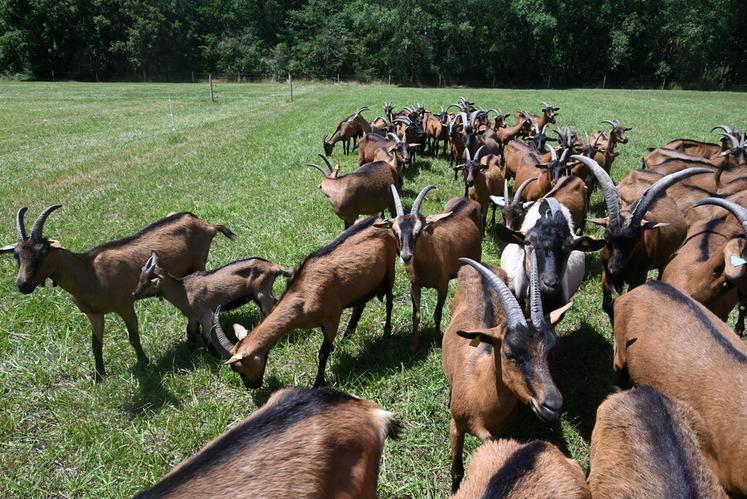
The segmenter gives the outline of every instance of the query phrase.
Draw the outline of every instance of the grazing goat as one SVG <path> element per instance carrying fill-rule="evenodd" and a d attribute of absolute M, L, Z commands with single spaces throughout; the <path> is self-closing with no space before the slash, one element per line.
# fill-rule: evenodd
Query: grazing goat
<path fill-rule="evenodd" d="M 224 333 L 216 314 L 213 340 L 218 351 L 229 360 L 225 361 L 239 374 L 247 388 L 257 388 L 261 386 L 270 350 L 280 338 L 295 329 L 311 329 L 321 326 L 324 337 L 319 353 L 319 365 L 314 387 L 325 385 L 325 370 L 328 357 L 333 350 L 341 315 L 345 308 L 354 307 L 345 335 L 351 334 L 355 329 L 367 302 L 374 297 L 386 297 L 386 322 L 384 328 L 385 337 L 391 334 L 392 289 L 395 276 L 396 240 L 390 231 L 383 231 L 373 227 L 377 217 L 370 217 L 354 224 L 328 245 L 308 256 L 295 272 L 284 293 L 270 314 L 249 334 L 241 326 L 235 325 L 239 342 L 232 344 Z"/>
<path fill-rule="evenodd" d="M 706 461 L 726 491 L 731 494 L 747 494 L 747 474 L 744 467 L 747 462 L 747 410 L 745 406 L 745 395 L 747 391 L 747 347 L 729 327 L 703 306 L 666 283 L 651 281 L 619 297 L 614 304 L 614 372 L 619 384 L 626 376 L 636 385 L 649 385 L 668 397 L 690 406 L 703 422 L 703 450 Z"/>
<path fill-rule="evenodd" d="M 464 474 L 463 451 L 465 434 L 470 433 L 483 441 L 500 436 L 519 401 L 530 406 L 537 417 L 544 422 L 551 423 L 559 420 L 563 399 L 551 376 L 548 359 L 557 339 L 551 325 L 557 318 L 545 319 L 537 283 L 536 260 L 531 273 L 531 323 L 527 321 L 517 300 L 505 283 L 505 273 L 499 269 L 490 269 L 468 258 L 461 258 L 465 265 L 460 269 L 452 310 L 452 317 L 443 340 L 443 366 L 451 391 L 449 407 L 451 414 L 450 429 L 452 492 L 456 491 Z"/>
<path fill-rule="evenodd" d="M 724 491 L 702 457 L 702 423 L 697 415 L 687 406 L 661 394 L 648 385 L 642 387 L 611 395 L 599 406 L 591 440 L 589 484 L 593 497 L 612 498 L 647 498 L 666 497 L 689 498 L 726 498 Z"/>
<path fill-rule="evenodd" d="M 480 156 L 484 145 L 475 154 L 473 159 L 467 150 L 465 151 L 467 155 L 467 160 L 464 164 L 454 167 L 455 171 L 462 170 L 465 184 L 465 196 L 475 201 L 480 205 L 482 217 L 482 222 L 483 236 L 485 229 L 487 216 L 488 206 L 492 204 L 491 199 L 491 195 L 499 194 L 503 189 L 504 183 L 504 179 L 500 169 L 497 165 L 491 169 L 487 163 L 483 163 Z M 493 221 L 495 217 L 495 205 L 493 205 Z"/>
<path fill-rule="evenodd" d="M 648 189 L 635 204 L 621 211 L 620 206 L 620 199 L 612 179 L 597 162 L 584 156 L 571 156 L 574 160 L 583 162 L 595 177 L 603 191 L 608 214 L 608 218 L 589 220 L 605 227 L 604 237 L 606 244 L 601 253 L 602 273 L 603 308 L 612 321 L 612 292 L 622 293 L 625 283 L 631 290 L 645 281 L 649 270 L 656 269 L 660 271 L 669 261 L 686 236 L 687 226 L 685 219 L 675 202 L 664 194 L 667 189 L 681 180 L 695 174 L 713 171 L 706 168 L 691 168 L 663 177 Z"/>
<path fill-rule="evenodd" d="M 418 352 L 420 345 L 419 327 L 420 319 L 420 305 L 422 288 L 436 288 L 438 295 L 438 299 L 434 314 L 437 344 L 441 344 L 441 330 L 440 325 L 443 306 L 447 297 L 449 281 L 456 277 L 460 265 L 459 258 L 465 256 L 478 260 L 481 258 L 482 226 L 479 204 L 471 200 L 462 198 L 453 198 L 448 201 L 443 213 L 425 217 L 420 214 L 420 207 L 426 195 L 435 186 L 429 185 L 420 191 L 409 214 L 405 215 L 399 195 L 395 189 L 391 189 L 396 211 L 396 219 L 375 223 L 377 227 L 390 228 L 398 243 L 398 251 L 406 270 L 410 283 L 410 294 L 412 302 L 412 338 L 410 349 L 412 353 Z"/>
<path fill-rule="evenodd" d="M 213 315 L 217 309 L 228 310 L 238 307 L 252 300 L 260 307 L 264 316 L 268 315 L 277 301 L 272 292 L 275 279 L 280 275 L 291 277 L 292 271 L 264 259 L 254 257 L 236 261 L 210 271 L 198 271 L 181 278 L 174 277 L 160 265 L 158 252 L 153 251 L 141 270 L 138 285 L 132 295 L 137 299 L 149 296 L 163 297 L 190 319 L 188 334 L 190 341 L 196 341 L 198 333 L 198 326 L 202 328 L 203 339 L 208 342 L 208 336 L 213 324 Z"/>
<path fill-rule="evenodd" d="M 528 307 L 529 278 L 531 270 L 531 260 L 535 256 L 538 262 L 539 284 L 544 308 L 558 308 L 568 303 L 580 286 L 585 272 L 585 252 L 600 250 L 604 245 L 604 240 L 595 240 L 587 236 L 577 236 L 569 210 L 553 198 L 547 198 L 534 204 L 529 210 L 519 231 L 514 231 L 502 225 L 496 225 L 496 232 L 499 237 L 509 243 L 501 254 L 501 266 L 509 278 L 509 286 L 519 300 Z"/>
<path fill-rule="evenodd" d="M 464 482 L 452 499 L 492 498 L 519 499 L 554 497 L 569 499 L 591 499 L 591 494 L 586 483 L 583 470 L 577 462 L 565 456 L 556 446 L 544 441 L 534 441 L 524 444 L 514 440 L 501 439 L 483 443 L 472 456 Z"/>
<path fill-rule="evenodd" d="M 12 252 L 19 265 L 17 284 L 20 293 L 29 294 L 49 278 L 70 294 L 72 300 L 87 317 L 92 326 L 92 347 L 96 367 L 95 380 L 99 381 L 105 374 L 103 355 L 104 315 L 115 312 L 124 320 L 130 341 L 140 363 L 147 364 L 148 360 L 141 346 L 137 319 L 132 293 L 137 284 L 141 266 L 153 249 L 163 255 L 163 267 L 176 277 L 204 269 L 213 237 L 219 232 L 233 240 L 236 235 L 224 226 L 207 224 L 192 213 L 176 213 L 154 223 L 131 236 L 103 244 L 83 253 L 75 253 L 63 248 L 58 242 L 47 239 L 43 234 L 44 225 L 50 214 L 62 205 L 54 205 L 45 209 L 33 224 L 30 235 L 26 234 L 24 219 L 27 208 L 21 208 L 17 214 L 18 243 L 2 248 L 2 252 Z"/>
<path fill-rule="evenodd" d="M 360 136 L 365 132 L 370 132 L 370 124 L 360 114 L 369 109 L 366 107 L 361 107 L 353 114 L 339 123 L 333 135 L 328 142 L 326 134 L 323 140 L 323 144 L 325 155 L 329 156 L 333 153 L 334 145 L 338 142 L 343 141 L 343 151 L 346 155 L 350 153 L 350 140 L 355 146 L 355 139 Z"/>
<path fill-rule="evenodd" d="M 285 388 L 275 392 L 261 408 L 210 442 L 197 453 L 175 467 L 159 483 L 137 495 L 136 499 L 191 497 L 233 497 L 376 498 L 379 466 L 386 437 L 397 438 L 400 426 L 392 414 L 374 403 L 328 388 L 313 389 Z"/>
<path fill-rule="evenodd" d="M 364 164 L 354 171 L 338 177 L 339 170 L 332 167 L 325 157 L 320 155 L 326 164 L 328 171 L 324 171 L 319 165 L 311 164 L 305 165 L 320 170 L 324 177 L 319 187 L 330 202 L 336 215 L 343 220 L 345 229 L 351 226 L 360 215 L 378 214 L 388 208 L 393 214 L 393 205 L 389 195 L 390 186 L 400 190 L 402 183 L 402 178 L 396 168 L 386 161 L 376 161 Z"/>
<path fill-rule="evenodd" d="M 662 275 L 662 280 L 677 288 L 705 306 L 723 321 L 727 321 L 730 312 L 739 302 L 739 314 L 735 329 L 737 335 L 742 336 L 744 331 L 745 312 L 747 308 L 747 275 L 745 267 L 747 263 L 747 244 L 744 239 L 747 228 L 747 209 L 732 202 L 717 198 L 706 198 L 693 205 L 697 207 L 707 205 L 720 206 L 730 211 L 737 218 L 739 225 L 727 222 L 719 218 L 698 222 L 691 226 L 684 242 L 664 269 Z"/>

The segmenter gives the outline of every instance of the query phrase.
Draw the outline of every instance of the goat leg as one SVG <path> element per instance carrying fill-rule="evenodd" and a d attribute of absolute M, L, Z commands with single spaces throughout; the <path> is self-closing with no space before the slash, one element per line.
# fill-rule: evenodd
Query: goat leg
<path fill-rule="evenodd" d="M 129 342 L 135 351 L 138 364 L 147 365 L 149 362 L 147 357 L 143 350 L 140 340 L 138 326 L 138 320 L 133 307 L 119 314 L 123 318 L 127 329 Z"/>
<path fill-rule="evenodd" d="M 738 310 L 738 316 L 737 321 L 735 327 L 735 331 L 740 338 L 744 335 L 745 319 L 745 315 L 747 311 L 747 294 L 743 294 L 739 291 Z"/>
<path fill-rule="evenodd" d="M 391 328 L 392 330 L 391 321 L 391 316 L 393 305 L 393 294 L 390 288 L 386 293 L 386 319 L 384 329 L 384 336 L 387 338 L 391 336 Z"/>
<path fill-rule="evenodd" d="M 442 316 L 442 311 L 447 297 L 448 291 L 448 282 L 442 291 L 440 288 L 438 291 L 438 298 L 434 314 L 435 330 L 436 328 L 435 342 L 440 349 L 442 342 L 441 322 Z"/>
<path fill-rule="evenodd" d="M 326 365 L 329 355 L 334 349 L 333 341 L 336 335 L 339 324 L 339 316 L 336 321 L 331 321 L 322 326 L 324 337 L 319 353 L 318 358 L 319 362 L 317 375 L 313 387 L 316 388 L 326 385 L 325 376 Z"/>
<path fill-rule="evenodd" d="M 456 493 L 464 476 L 463 451 L 465 433 L 458 429 L 452 416 L 450 423 L 451 458 L 451 470 L 452 484 L 451 488 L 452 494 Z"/>
<path fill-rule="evenodd" d="M 187 324 L 186 333 L 188 342 L 193 345 L 197 343 L 199 335 L 199 321 L 195 319 L 190 317 Z"/>
<path fill-rule="evenodd" d="M 86 314 L 92 328 L 92 348 L 95 360 L 95 365 L 94 382 L 100 382 L 105 374 L 105 370 L 103 360 L 103 352 L 104 316 L 103 314 Z"/>
<path fill-rule="evenodd" d="M 411 284 L 410 285 L 410 293 L 412 304 L 412 335 L 410 347 L 411 354 L 417 353 L 420 347 L 419 329 L 420 315 L 421 287 Z"/>
<path fill-rule="evenodd" d="M 344 338 L 348 338 L 351 334 L 355 332 L 357 326 L 366 304 L 365 303 L 358 305 L 354 306 L 347 326 L 343 336 Z"/>

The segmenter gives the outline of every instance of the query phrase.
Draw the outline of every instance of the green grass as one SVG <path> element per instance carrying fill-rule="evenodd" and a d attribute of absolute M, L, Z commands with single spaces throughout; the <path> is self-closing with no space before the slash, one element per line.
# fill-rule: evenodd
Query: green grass
<path fill-rule="evenodd" d="M 638 165 L 647 148 L 677 137 L 711 138 L 708 130 L 716 123 L 745 124 L 746 94 L 648 91 L 411 89 L 382 86 L 298 84 L 294 85 L 295 103 L 288 103 L 283 84 L 217 85 L 218 103 L 210 103 L 207 85 L 146 84 L 0 83 L 0 207 L 2 244 L 15 242 L 14 214 L 20 206 L 30 206 L 30 219 L 50 203 L 65 205 L 48 220 L 46 233 L 76 251 L 131 233 L 172 211 L 191 210 L 209 222 L 226 224 L 240 235 L 235 243 L 218 236 L 213 246 L 208 267 L 253 254 L 291 266 L 334 238 L 343 226 L 317 188 L 319 173 L 299 166 L 321 152 L 321 136 L 332 132 L 340 119 L 364 103 L 377 111 L 385 99 L 399 106 L 420 102 L 435 109 L 464 95 L 483 106 L 536 111 L 542 99 L 561 107 L 559 122 L 592 131 L 602 119 L 617 118 L 633 129 L 613 168 L 616 180 Z M 266 401 L 271 392 L 285 385 L 308 385 L 314 381 L 321 332 L 295 331 L 272 349 L 263 389 L 247 392 L 237 376 L 204 349 L 185 345 L 185 319 L 168 303 L 150 299 L 137 304 L 143 343 L 153 365 L 140 369 L 127 341 L 123 323 L 113 316 L 107 319 L 104 352 L 108 375 L 103 383 L 93 385 L 89 324 L 62 289 L 46 287 L 26 297 L 15 290 L 16 265 L 11 257 L 0 258 L 0 496 L 127 496 L 155 482 L 171 467 Z M 384 306 L 376 301 L 368 306 L 355 336 L 337 343 L 328 366 L 328 381 L 335 387 L 375 401 L 395 413 L 406 429 L 401 440 L 387 443 L 380 474 L 381 497 L 445 497 L 449 488 L 448 391 L 439 350 L 429 346 L 414 358 L 409 355 L 410 307 L 406 276 L 398 262 L 393 337 L 382 339 Z M 555 429 L 542 426 L 526 407 L 519 410 L 505 436 L 549 439 L 587 467 L 588 445 L 597 406 L 611 388 L 611 329 L 601 309 L 600 269 L 596 255 L 587 259 L 588 276 L 558 332 L 561 336 L 552 371 L 565 399 L 563 421 Z M 432 182 L 439 187 L 424 203 L 424 213 L 439 212 L 446 200 L 462 192 L 443 159 L 419 158 L 406 174 L 405 203 L 423 186 Z M 426 339 L 432 338 L 435 291 L 425 291 L 422 322 Z M 250 327 L 261 318 L 252 304 L 230 315 Z M 499 249 L 489 237 L 483 248 L 484 260 L 497 264 Z M 347 172 L 356 164 L 353 156 L 344 157 L 339 146 L 333 155 Z M 604 205 L 598 192 L 592 202 L 593 215 L 602 215 Z M 175 132 L 168 111 L 169 96 L 173 101 Z M 445 310 L 444 329 L 449 319 L 450 299 Z M 478 445 L 469 439 L 467 453 Z"/>

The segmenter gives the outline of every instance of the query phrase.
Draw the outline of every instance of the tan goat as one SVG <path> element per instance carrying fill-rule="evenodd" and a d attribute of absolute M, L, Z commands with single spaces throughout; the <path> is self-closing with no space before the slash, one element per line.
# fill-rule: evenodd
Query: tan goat
<path fill-rule="evenodd" d="M 227 339 L 216 316 L 215 331 L 216 349 L 229 360 L 225 361 L 239 374 L 247 388 L 257 388 L 261 386 L 270 350 L 280 338 L 295 329 L 311 329 L 321 326 L 324 336 L 320 350 L 318 371 L 314 386 L 325 384 L 325 369 L 328 357 L 332 351 L 343 309 L 354 307 L 345 335 L 354 331 L 367 302 L 374 297 L 386 297 L 386 321 L 383 333 L 388 337 L 391 331 L 392 289 L 395 277 L 396 241 L 392 233 L 374 227 L 375 216 L 356 223 L 328 245 L 308 256 L 294 274 L 282 296 L 270 314 L 248 335 L 243 327 L 234 325 L 239 341 L 235 345 Z"/>
<path fill-rule="evenodd" d="M 436 329 L 436 343 L 440 345 L 441 337 L 440 323 L 442 311 L 448 292 L 449 281 L 455 277 L 461 265 L 459 258 L 465 256 L 479 260 L 481 256 L 482 228 L 482 218 L 480 214 L 480 206 L 472 200 L 461 198 L 453 198 L 448 201 L 442 214 L 425 217 L 420 214 L 420 207 L 426 195 L 435 186 L 427 185 L 418 195 L 409 214 L 405 214 L 396 188 L 391 189 L 397 215 L 395 219 L 378 222 L 374 225 L 381 228 L 391 228 L 398 243 L 398 251 L 408 275 L 413 309 L 412 322 L 413 334 L 410 349 L 413 353 L 418 351 L 420 346 L 419 328 L 420 318 L 420 304 L 422 288 L 436 288 L 439 298 L 433 315 Z"/>
<path fill-rule="evenodd" d="M 515 499 L 540 499 L 544 498 L 583 499 L 591 499 L 591 494 L 586 484 L 582 467 L 575 461 L 568 458 L 555 446 L 547 442 L 535 441 L 523 444 L 515 440 L 500 439 L 483 443 L 472 456 L 464 482 L 452 499 L 492 498 Z"/>
<path fill-rule="evenodd" d="M 181 278 L 174 277 L 160 265 L 158 253 L 153 251 L 141 270 L 138 285 L 133 294 L 137 299 L 149 296 L 163 297 L 190 319 L 188 334 L 190 341 L 196 341 L 198 333 L 198 325 L 202 330 L 203 338 L 208 341 L 208 333 L 212 330 L 214 312 L 218 309 L 230 310 L 251 301 L 257 303 L 264 316 L 268 315 L 277 301 L 273 294 L 273 284 L 279 275 L 290 277 L 292 271 L 264 259 L 254 257 L 236 261 L 210 271 L 198 271 Z"/>
<path fill-rule="evenodd" d="M 392 415 L 374 403 L 329 388 L 311 389 L 285 388 L 275 392 L 265 404 L 250 416 L 211 441 L 196 454 L 179 464 L 154 486 L 138 494 L 135 498 L 234 497 L 313 498 L 376 498 L 379 466 L 386 438 L 397 438 L 399 425 Z"/>
<path fill-rule="evenodd" d="M 103 244 L 83 253 L 75 253 L 61 247 L 59 242 L 47 239 L 42 232 L 48 216 L 62 205 L 53 205 L 43 211 L 32 226 L 30 237 L 25 234 L 24 218 L 27 208 L 21 208 L 17 215 L 18 243 L 2 248 L 2 252 L 12 251 L 19 264 L 17 283 L 19 291 L 28 295 L 38 286 L 43 285 L 48 278 L 68 292 L 76 305 L 86 315 L 92 326 L 92 346 L 96 367 L 95 379 L 99 380 L 105 373 L 103 355 L 104 315 L 114 312 L 124 320 L 129 336 L 129 341 L 136 353 L 139 362 L 144 364 L 148 362 L 140 342 L 137 317 L 135 313 L 133 291 L 137 285 L 141 266 L 154 249 L 163 255 L 163 267 L 176 277 L 204 269 L 213 237 L 219 232 L 233 240 L 236 235 L 222 225 L 207 224 L 192 213 L 178 213 L 159 220 L 131 236 Z"/>
<path fill-rule="evenodd" d="M 619 384 L 626 376 L 636 385 L 649 385 L 668 397 L 689 405 L 703 420 L 703 450 L 708 464 L 728 493 L 747 494 L 747 474 L 744 467 L 747 459 L 747 347 L 726 324 L 700 304 L 670 285 L 657 281 L 651 281 L 619 297 L 614 304 L 614 372 Z"/>
<path fill-rule="evenodd" d="M 702 421 L 689 407 L 661 394 L 648 385 L 611 395 L 599 406 L 591 440 L 589 485 L 594 498 L 726 498 L 726 494 L 707 465 L 702 454 Z"/>

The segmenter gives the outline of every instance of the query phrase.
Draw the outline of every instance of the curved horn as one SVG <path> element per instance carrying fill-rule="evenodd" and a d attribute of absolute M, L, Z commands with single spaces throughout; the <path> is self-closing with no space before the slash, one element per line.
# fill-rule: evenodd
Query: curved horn
<path fill-rule="evenodd" d="M 400 141 L 399 137 L 395 134 L 391 132 L 389 132 L 388 134 L 387 132 L 386 138 L 387 138 L 396 142 L 397 143 L 401 142 Z"/>
<path fill-rule="evenodd" d="M 396 217 L 400 217 L 404 216 L 404 212 L 401 200 L 396 188 L 392 183 L 390 186 L 395 206 L 395 211 Z"/>
<path fill-rule="evenodd" d="M 328 159 L 323 155 L 321 154 L 319 154 L 319 156 L 325 163 L 329 171 L 329 173 L 333 173 L 334 171 L 334 170 Z"/>
<path fill-rule="evenodd" d="M 570 148 L 565 148 L 563 151 L 559 160 L 559 163 L 562 164 L 566 161 L 566 157 L 568 153 L 570 150 Z"/>
<path fill-rule="evenodd" d="M 509 201 L 509 195 L 510 197 L 509 189 L 508 180 L 504 178 L 504 204 L 508 205 Z"/>
<path fill-rule="evenodd" d="M 728 134 L 729 134 L 733 133 L 731 128 L 725 125 L 716 125 L 709 131 L 711 132 L 716 131 L 714 130 L 720 129 L 724 132 Z"/>
<path fill-rule="evenodd" d="M 550 103 L 546 102 L 541 102 L 541 103 L 544 107 L 543 106 L 543 110 L 548 108 L 552 108 L 552 105 Z"/>
<path fill-rule="evenodd" d="M 23 207 L 18 210 L 16 218 L 16 226 L 18 234 L 19 240 L 20 241 L 26 240 L 28 238 L 27 235 L 24 221 L 25 215 L 28 209 L 27 207 Z"/>
<path fill-rule="evenodd" d="M 35 241 L 40 241 L 43 236 L 43 228 L 46 221 L 49 215 L 54 211 L 62 207 L 62 205 L 52 205 L 45 209 L 39 216 L 34 223 L 31 230 L 30 238 Z"/>
<path fill-rule="evenodd" d="M 454 107 L 459 108 L 461 107 L 455 104 L 449 104 L 451 105 L 447 106 L 446 111 L 447 113 L 451 107 Z"/>
<path fill-rule="evenodd" d="M 469 148 L 465 147 L 464 152 L 465 153 L 467 157 L 467 161 L 471 161 L 472 159 L 471 152 L 470 154 Z"/>
<path fill-rule="evenodd" d="M 462 123 L 465 128 L 469 125 L 467 114 L 463 111 L 459 113 L 462 120 Z"/>
<path fill-rule="evenodd" d="M 620 223 L 620 214 L 619 197 L 614 183 L 607 172 L 593 159 L 580 155 L 572 155 L 571 159 L 575 161 L 579 161 L 589 168 L 602 188 L 607 208 L 610 224 L 617 227 Z"/>
<path fill-rule="evenodd" d="M 507 326 L 509 330 L 515 330 L 518 328 L 527 326 L 526 320 L 519 304 L 515 297 L 507 285 L 492 272 L 481 264 L 469 258 L 459 258 L 460 262 L 470 265 L 482 275 L 495 290 L 503 308 Z"/>
<path fill-rule="evenodd" d="M 422 203 L 426 195 L 430 190 L 435 189 L 435 185 L 429 184 L 420 191 L 414 202 L 410 212 L 411 215 L 419 215 L 419 211 Z"/>
<path fill-rule="evenodd" d="M 732 146 L 732 149 L 737 149 L 741 146 L 739 138 L 734 134 L 732 133 L 723 133 L 721 134 L 723 137 L 727 137 L 730 141 Z"/>
<path fill-rule="evenodd" d="M 556 152 L 554 147 L 550 147 L 549 150 L 551 156 L 551 160 L 553 163 L 558 161 L 557 153 Z"/>
<path fill-rule="evenodd" d="M 614 128 L 618 126 L 619 126 L 619 121 L 618 123 L 614 123 L 618 121 L 616 120 L 603 120 L 599 123 L 607 123 Z"/>
<path fill-rule="evenodd" d="M 548 208 L 553 216 L 557 213 L 561 211 L 560 203 L 554 198 L 549 198 L 545 197 L 542 201 L 546 203 L 548 207 Z"/>
<path fill-rule="evenodd" d="M 731 201 L 720 198 L 709 197 L 700 200 L 693 205 L 694 208 L 708 204 L 719 206 L 731 212 L 735 216 L 742 226 L 744 231 L 747 232 L 747 209 Z"/>
<path fill-rule="evenodd" d="M 626 226 L 631 227 L 637 226 L 641 221 L 648 208 L 657 197 L 664 192 L 667 188 L 683 179 L 699 173 L 713 173 L 714 169 L 702 167 L 694 167 L 670 174 L 660 179 L 649 188 L 644 193 L 636 205 L 631 216 L 627 221 Z"/>
<path fill-rule="evenodd" d="M 474 157 L 474 161 L 479 161 L 479 159 L 481 152 L 486 146 L 484 145 L 482 146 L 480 146 L 476 152 Z"/>
<path fill-rule="evenodd" d="M 529 288 L 530 300 L 530 317 L 535 328 L 536 329 L 541 329 L 546 326 L 542 304 L 541 294 L 538 283 L 538 266 L 535 252 L 533 250 L 531 258 L 530 284 Z"/>
<path fill-rule="evenodd" d="M 227 337 L 220 324 L 219 316 L 220 310 L 219 306 L 214 313 L 212 330 L 214 333 L 211 338 L 213 345 L 221 356 L 227 359 L 232 357 L 232 351 L 235 346 Z"/>
<path fill-rule="evenodd" d="M 529 184 L 537 179 L 536 176 L 535 178 L 531 178 L 524 181 L 515 192 L 513 197 L 512 204 L 516 205 L 521 201 L 521 197 L 525 189 Z"/>
<path fill-rule="evenodd" d="M 326 177 L 329 174 L 326 172 L 318 165 L 310 163 L 308 163 L 304 165 L 306 167 L 315 168 L 319 171 Z"/>

